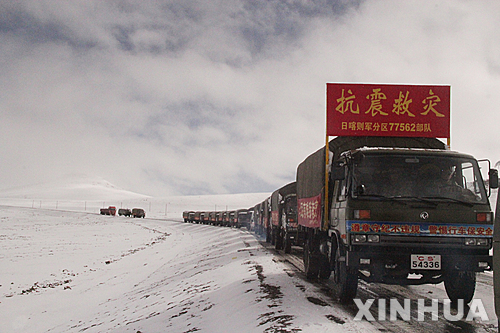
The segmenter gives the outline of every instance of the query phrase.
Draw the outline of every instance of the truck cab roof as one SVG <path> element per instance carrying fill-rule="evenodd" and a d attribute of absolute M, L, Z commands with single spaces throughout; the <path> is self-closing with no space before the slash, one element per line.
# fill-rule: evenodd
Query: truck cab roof
<path fill-rule="evenodd" d="M 355 154 L 356 152 L 367 153 L 382 153 L 392 154 L 396 153 L 401 154 L 407 154 L 411 155 L 416 154 L 437 155 L 450 157 L 475 158 L 471 155 L 450 150 L 433 149 L 423 148 L 412 148 L 390 147 L 362 147 L 350 151 L 346 151 L 340 154 L 342 155 L 351 154 Z"/>

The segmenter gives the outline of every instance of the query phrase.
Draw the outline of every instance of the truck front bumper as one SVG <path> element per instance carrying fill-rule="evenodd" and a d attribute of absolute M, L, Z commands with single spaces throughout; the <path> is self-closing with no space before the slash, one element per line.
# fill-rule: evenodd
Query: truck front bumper
<path fill-rule="evenodd" d="M 413 284 L 440 283 L 447 274 L 453 274 L 458 271 L 466 271 L 481 272 L 492 269 L 493 261 L 492 256 L 485 254 L 450 254 L 432 253 L 441 255 L 441 262 L 440 269 L 411 269 L 411 254 L 419 254 L 418 252 L 410 253 L 392 253 L 389 255 L 380 253 L 360 252 L 350 252 L 348 251 L 345 258 L 347 266 L 352 271 L 356 270 L 363 273 L 359 276 L 367 282 L 379 282 L 391 284 Z"/>

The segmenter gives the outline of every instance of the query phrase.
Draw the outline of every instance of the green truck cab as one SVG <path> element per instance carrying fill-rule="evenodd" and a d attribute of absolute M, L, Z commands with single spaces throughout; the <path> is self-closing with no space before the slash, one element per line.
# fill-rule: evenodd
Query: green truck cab
<path fill-rule="evenodd" d="M 297 172 L 298 221 L 305 233 L 304 262 L 306 274 L 309 278 L 329 278 L 331 274 L 339 287 L 339 299 L 347 303 L 355 297 L 359 279 L 369 282 L 403 285 L 411 285 L 444 282 L 448 297 L 455 303 L 462 298 L 467 305 L 472 299 L 475 291 L 476 273 L 491 269 L 493 262 L 489 253 L 493 242 L 493 215 L 489 204 L 488 195 L 477 160 L 469 155 L 447 150 L 441 141 L 431 138 L 338 137 L 329 142 L 328 186 L 325 186 L 325 147 L 310 156 L 299 165 Z M 498 175 L 495 169 L 489 169 L 489 189 L 498 187 Z M 323 193 L 328 187 L 328 201 Z"/>

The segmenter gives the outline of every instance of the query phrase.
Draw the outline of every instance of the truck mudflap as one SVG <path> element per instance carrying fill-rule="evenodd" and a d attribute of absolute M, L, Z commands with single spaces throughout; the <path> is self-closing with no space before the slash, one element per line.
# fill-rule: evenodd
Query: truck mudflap
<path fill-rule="evenodd" d="M 379 253 L 353 252 L 347 251 L 345 258 L 347 265 L 351 270 L 360 270 L 359 277 L 368 282 L 377 282 L 391 284 L 412 285 L 432 283 L 440 283 L 447 274 L 453 274 L 459 271 L 481 272 L 485 271 L 492 270 L 493 261 L 491 256 L 487 254 L 423 254 L 401 253 L 393 253 L 389 256 Z M 431 259 L 433 263 L 432 266 L 428 263 L 424 265 L 418 261 L 421 258 L 423 262 L 427 259 Z"/>

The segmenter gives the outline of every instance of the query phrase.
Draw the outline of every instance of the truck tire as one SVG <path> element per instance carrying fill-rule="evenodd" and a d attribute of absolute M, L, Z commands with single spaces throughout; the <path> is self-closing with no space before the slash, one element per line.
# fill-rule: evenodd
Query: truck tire
<path fill-rule="evenodd" d="M 335 281 L 338 287 L 338 296 L 339 300 L 342 304 L 351 303 L 356 295 L 358 286 L 358 278 L 357 274 L 352 273 L 347 267 L 345 260 L 340 262 L 341 250 L 338 246 L 335 255 Z"/>
<path fill-rule="evenodd" d="M 289 234 L 286 230 L 283 238 L 284 244 L 283 243 L 284 252 L 288 254 L 289 253 L 291 253 L 292 243 L 289 237 L 291 236 Z"/>
<path fill-rule="evenodd" d="M 319 273 L 319 264 L 318 255 L 317 255 L 313 253 L 311 243 L 310 245 L 311 240 L 307 238 L 304 248 L 303 253 L 304 269 L 306 276 L 307 279 L 312 280 L 317 278 Z"/>
<path fill-rule="evenodd" d="M 330 266 L 329 260 L 327 256 L 323 255 L 321 255 L 319 261 L 320 259 L 320 267 L 319 274 L 319 278 L 323 280 L 328 280 L 330 277 L 332 272 Z"/>
<path fill-rule="evenodd" d="M 452 305 L 457 305 L 459 299 L 463 299 L 465 305 L 471 302 L 475 291 L 476 281 L 476 273 L 471 271 L 457 271 L 449 273 L 445 276 L 444 282 L 445 288 Z"/>
<path fill-rule="evenodd" d="M 271 232 L 269 227 L 268 226 L 265 230 L 266 234 L 266 241 L 267 243 L 271 243 L 272 239 L 272 237 Z"/>
<path fill-rule="evenodd" d="M 275 249 L 278 250 L 282 250 L 283 248 L 283 238 L 282 234 L 281 229 L 277 228 L 274 228 L 274 233 L 276 234 L 275 245 Z"/>

